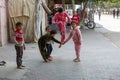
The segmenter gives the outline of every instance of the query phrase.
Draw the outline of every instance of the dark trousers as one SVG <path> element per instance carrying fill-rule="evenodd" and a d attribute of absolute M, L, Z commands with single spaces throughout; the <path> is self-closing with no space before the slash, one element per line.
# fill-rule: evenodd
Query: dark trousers
<path fill-rule="evenodd" d="M 53 49 L 51 44 L 46 44 L 47 52 L 48 56 L 50 56 Z"/>
<path fill-rule="evenodd" d="M 21 66 L 22 64 L 23 51 L 23 46 L 16 46 L 15 44 L 16 55 L 16 59 L 17 67 Z"/>
<path fill-rule="evenodd" d="M 45 62 L 46 60 L 49 56 L 48 55 L 45 47 L 43 47 L 41 43 L 39 42 L 41 41 L 38 41 L 38 45 L 41 55 Z"/>

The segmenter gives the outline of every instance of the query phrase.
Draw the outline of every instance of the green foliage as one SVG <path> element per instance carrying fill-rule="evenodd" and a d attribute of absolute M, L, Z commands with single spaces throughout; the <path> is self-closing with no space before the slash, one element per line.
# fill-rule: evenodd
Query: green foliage
<path fill-rule="evenodd" d="M 110 0 L 110 2 L 115 3 L 119 2 L 119 0 Z"/>
<path fill-rule="evenodd" d="M 95 3 L 96 1 L 95 5 L 96 3 L 96 7 L 107 8 L 112 8 L 117 7 L 115 8 L 120 8 L 120 0 L 94 0 Z M 101 6 L 101 1 L 103 4 Z"/>

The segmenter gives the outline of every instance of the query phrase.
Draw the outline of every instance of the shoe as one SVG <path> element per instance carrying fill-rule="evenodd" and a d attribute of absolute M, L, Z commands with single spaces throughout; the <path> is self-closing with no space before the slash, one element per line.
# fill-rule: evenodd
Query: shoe
<path fill-rule="evenodd" d="M 72 61 L 76 62 L 80 62 L 80 60 L 81 59 L 77 58 Z"/>
<path fill-rule="evenodd" d="M 18 66 L 17 69 L 24 69 L 20 66 Z"/>
<path fill-rule="evenodd" d="M 21 65 L 21 67 L 26 67 L 23 65 Z"/>
<path fill-rule="evenodd" d="M 0 66 L 3 66 L 7 63 L 5 61 L 1 61 L 0 64 Z"/>

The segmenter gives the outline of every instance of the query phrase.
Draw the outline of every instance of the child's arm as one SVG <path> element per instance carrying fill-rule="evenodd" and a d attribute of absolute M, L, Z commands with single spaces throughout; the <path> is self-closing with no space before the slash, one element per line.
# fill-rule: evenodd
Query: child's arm
<path fill-rule="evenodd" d="M 53 37 L 51 37 L 54 42 L 61 44 L 62 43 Z"/>
<path fill-rule="evenodd" d="M 82 39 L 82 35 L 80 30 L 78 29 L 76 30 L 79 42 L 81 45 Z"/>
<path fill-rule="evenodd" d="M 52 20 L 52 24 L 56 24 L 56 19 L 57 13 L 53 16 Z"/>
<path fill-rule="evenodd" d="M 74 33 L 73 31 L 70 31 L 70 33 L 68 37 L 64 42 L 63 44 L 67 43 L 72 37 L 73 37 Z"/>
<path fill-rule="evenodd" d="M 15 44 L 19 44 L 18 41 L 17 42 L 15 35 L 14 38 Z"/>
<path fill-rule="evenodd" d="M 19 43 L 16 39 L 16 33 L 15 31 L 13 35 L 15 44 L 19 45 Z"/>
<path fill-rule="evenodd" d="M 59 46 L 60 49 L 62 45 L 62 42 Z"/>
<path fill-rule="evenodd" d="M 59 47 L 60 49 L 62 45 L 62 43 L 53 37 L 52 36 L 52 40 L 55 42 L 60 44 Z"/>
<path fill-rule="evenodd" d="M 71 23 L 71 19 L 66 11 L 65 13 L 68 20 L 68 23 Z"/>

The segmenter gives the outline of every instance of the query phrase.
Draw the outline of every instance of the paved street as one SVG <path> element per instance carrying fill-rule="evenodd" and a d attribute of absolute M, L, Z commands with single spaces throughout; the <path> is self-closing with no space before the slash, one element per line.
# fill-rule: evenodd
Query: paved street
<path fill-rule="evenodd" d="M 20 70 L 16 69 L 15 58 L 15 53 L 14 46 L 13 44 L 9 44 L 3 47 L 0 47 L 0 58 L 1 60 L 5 60 L 7 62 L 6 66 L 0 66 L 0 80 L 120 80 L 120 50 L 111 40 L 108 35 L 106 36 L 103 34 L 112 34 L 111 31 L 104 29 L 100 24 L 98 20 L 97 28 L 94 30 L 86 29 L 82 29 L 83 41 L 83 43 L 81 51 L 81 62 L 77 63 L 73 62 L 72 60 L 75 58 L 74 45 L 72 41 L 72 40 L 64 45 L 59 50 L 58 45 L 59 44 L 55 44 L 53 45 L 54 49 L 52 55 L 54 59 L 53 61 L 49 63 L 45 63 L 43 62 L 39 52 L 38 47 L 36 43 L 30 44 L 26 44 L 27 48 L 25 52 L 24 51 L 24 56 L 23 61 L 26 66 L 26 68 L 22 70 Z M 60 39 L 59 33 L 56 37 L 58 39 Z M 106 16 L 102 17 L 105 18 Z"/>
<path fill-rule="evenodd" d="M 118 47 L 120 47 L 120 36 L 119 38 L 120 34 L 120 16 L 118 20 L 117 18 L 114 19 L 112 15 L 102 15 L 101 18 L 100 22 L 98 19 L 98 15 L 95 15 L 95 22 L 99 24 L 97 24 L 98 28 L 94 29 L 97 31 L 101 33 L 111 41 Z"/>

